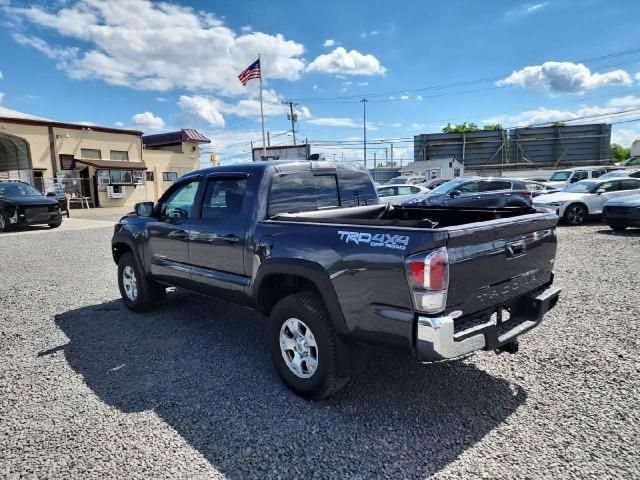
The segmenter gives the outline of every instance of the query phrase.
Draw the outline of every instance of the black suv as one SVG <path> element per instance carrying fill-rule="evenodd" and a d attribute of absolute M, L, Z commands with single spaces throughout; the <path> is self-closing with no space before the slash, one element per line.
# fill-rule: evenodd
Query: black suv
<path fill-rule="evenodd" d="M 413 196 L 405 200 L 402 205 L 415 205 L 449 207 L 476 207 L 481 208 L 524 207 L 530 207 L 532 203 L 531 194 L 525 182 L 520 180 L 503 178 L 461 177 L 449 181 L 437 187 L 427 194 Z"/>
<path fill-rule="evenodd" d="M 60 226 L 62 222 L 59 204 L 55 199 L 45 197 L 42 193 L 27 183 L 21 182 L 5 181 L 0 183 L 0 231 L 6 231 L 13 226 L 40 225 L 45 224 L 53 228 Z"/>

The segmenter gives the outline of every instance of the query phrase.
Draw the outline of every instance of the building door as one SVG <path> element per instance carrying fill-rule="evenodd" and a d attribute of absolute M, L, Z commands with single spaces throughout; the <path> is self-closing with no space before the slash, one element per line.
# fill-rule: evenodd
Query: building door
<path fill-rule="evenodd" d="M 37 189 L 42 193 L 45 194 L 45 187 L 44 183 L 43 172 L 41 171 L 34 171 L 33 174 L 33 186 Z"/>
<path fill-rule="evenodd" d="M 93 190 L 93 202 L 95 207 L 100 207 L 99 196 L 99 192 L 97 175 L 94 175 L 90 178 L 92 178 Z"/>
<path fill-rule="evenodd" d="M 86 197 L 91 198 L 91 191 L 89 173 L 89 168 L 85 168 L 79 171 L 80 179 L 80 189 L 82 196 Z"/>

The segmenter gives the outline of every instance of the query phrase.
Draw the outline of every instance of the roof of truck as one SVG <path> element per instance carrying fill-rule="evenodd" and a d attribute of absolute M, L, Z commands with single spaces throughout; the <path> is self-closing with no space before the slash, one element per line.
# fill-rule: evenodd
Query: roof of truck
<path fill-rule="evenodd" d="M 366 171 L 361 165 L 353 163 L 347 162 L 313 161 L 303 160 L 297 160 L 293 161 L 262 161 L 242 163 L 204 168 L 187 173 L 181 178 L 186 178 L 198 175 L 206 175 L 217 172 L 224 173 L 243 172 L 262 171 L 268 168 L 272 167 L 279 171 L 289 171 L 302 170 L 306 168 L 315 169 L 329 169 L 352 170 Z"/>

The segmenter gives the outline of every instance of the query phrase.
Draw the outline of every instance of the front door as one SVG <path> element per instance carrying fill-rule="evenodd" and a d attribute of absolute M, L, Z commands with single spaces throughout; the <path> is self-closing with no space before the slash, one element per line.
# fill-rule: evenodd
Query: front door
<path fill-rule="evenodd" d="M 246 247 L 246 234 L 250 202 L 245 197 L 248 178 L 242 174 L 216 174 L 206 178 L 202 202 L 197 215 L 191 223 L 189 247 L 192 266 L 191 274 L 194 288 L 206 294 L 242 304 L 246 288 L 249 284 L 249 277 L 245 275 L 244 254 Z"/>
<path fill-rule="evenodd" d="M 183 286 L 187 285 L 190 279 L 189 240 L 190 223 L 194 216 L 196 197 L 199 185 L 199 177 L 175 184 L 166 192 L 160 200 L 156 211 L 157 221 L 147 223 L 148 237 L 146 250 L 148 254 L 147 261 L 152 275 L 157 279 L 172 285 Z"/>

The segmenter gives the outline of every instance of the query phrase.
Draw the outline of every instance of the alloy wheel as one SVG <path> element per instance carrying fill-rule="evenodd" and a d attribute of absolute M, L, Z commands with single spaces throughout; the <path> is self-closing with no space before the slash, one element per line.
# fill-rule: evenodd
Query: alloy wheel
<path fill-rule="evenodd" d="M 279 342 L 282 356 L 287 366 L 293 374 L 300 378 L 309 378 L 313 376 L 318 367 L 318 349 L 316 340 L 310 328 L 302 321 L 296 318 L 290 318 L 282 324 L 280 331 Z"/>
<path fill-rule="evenodd" d="M 137 282 L 134 270 L 131 266 L 128 265 L 123 269 L 122 280 L 125 292 L 130 301 L 136 301 L 138 294 Z"/>

